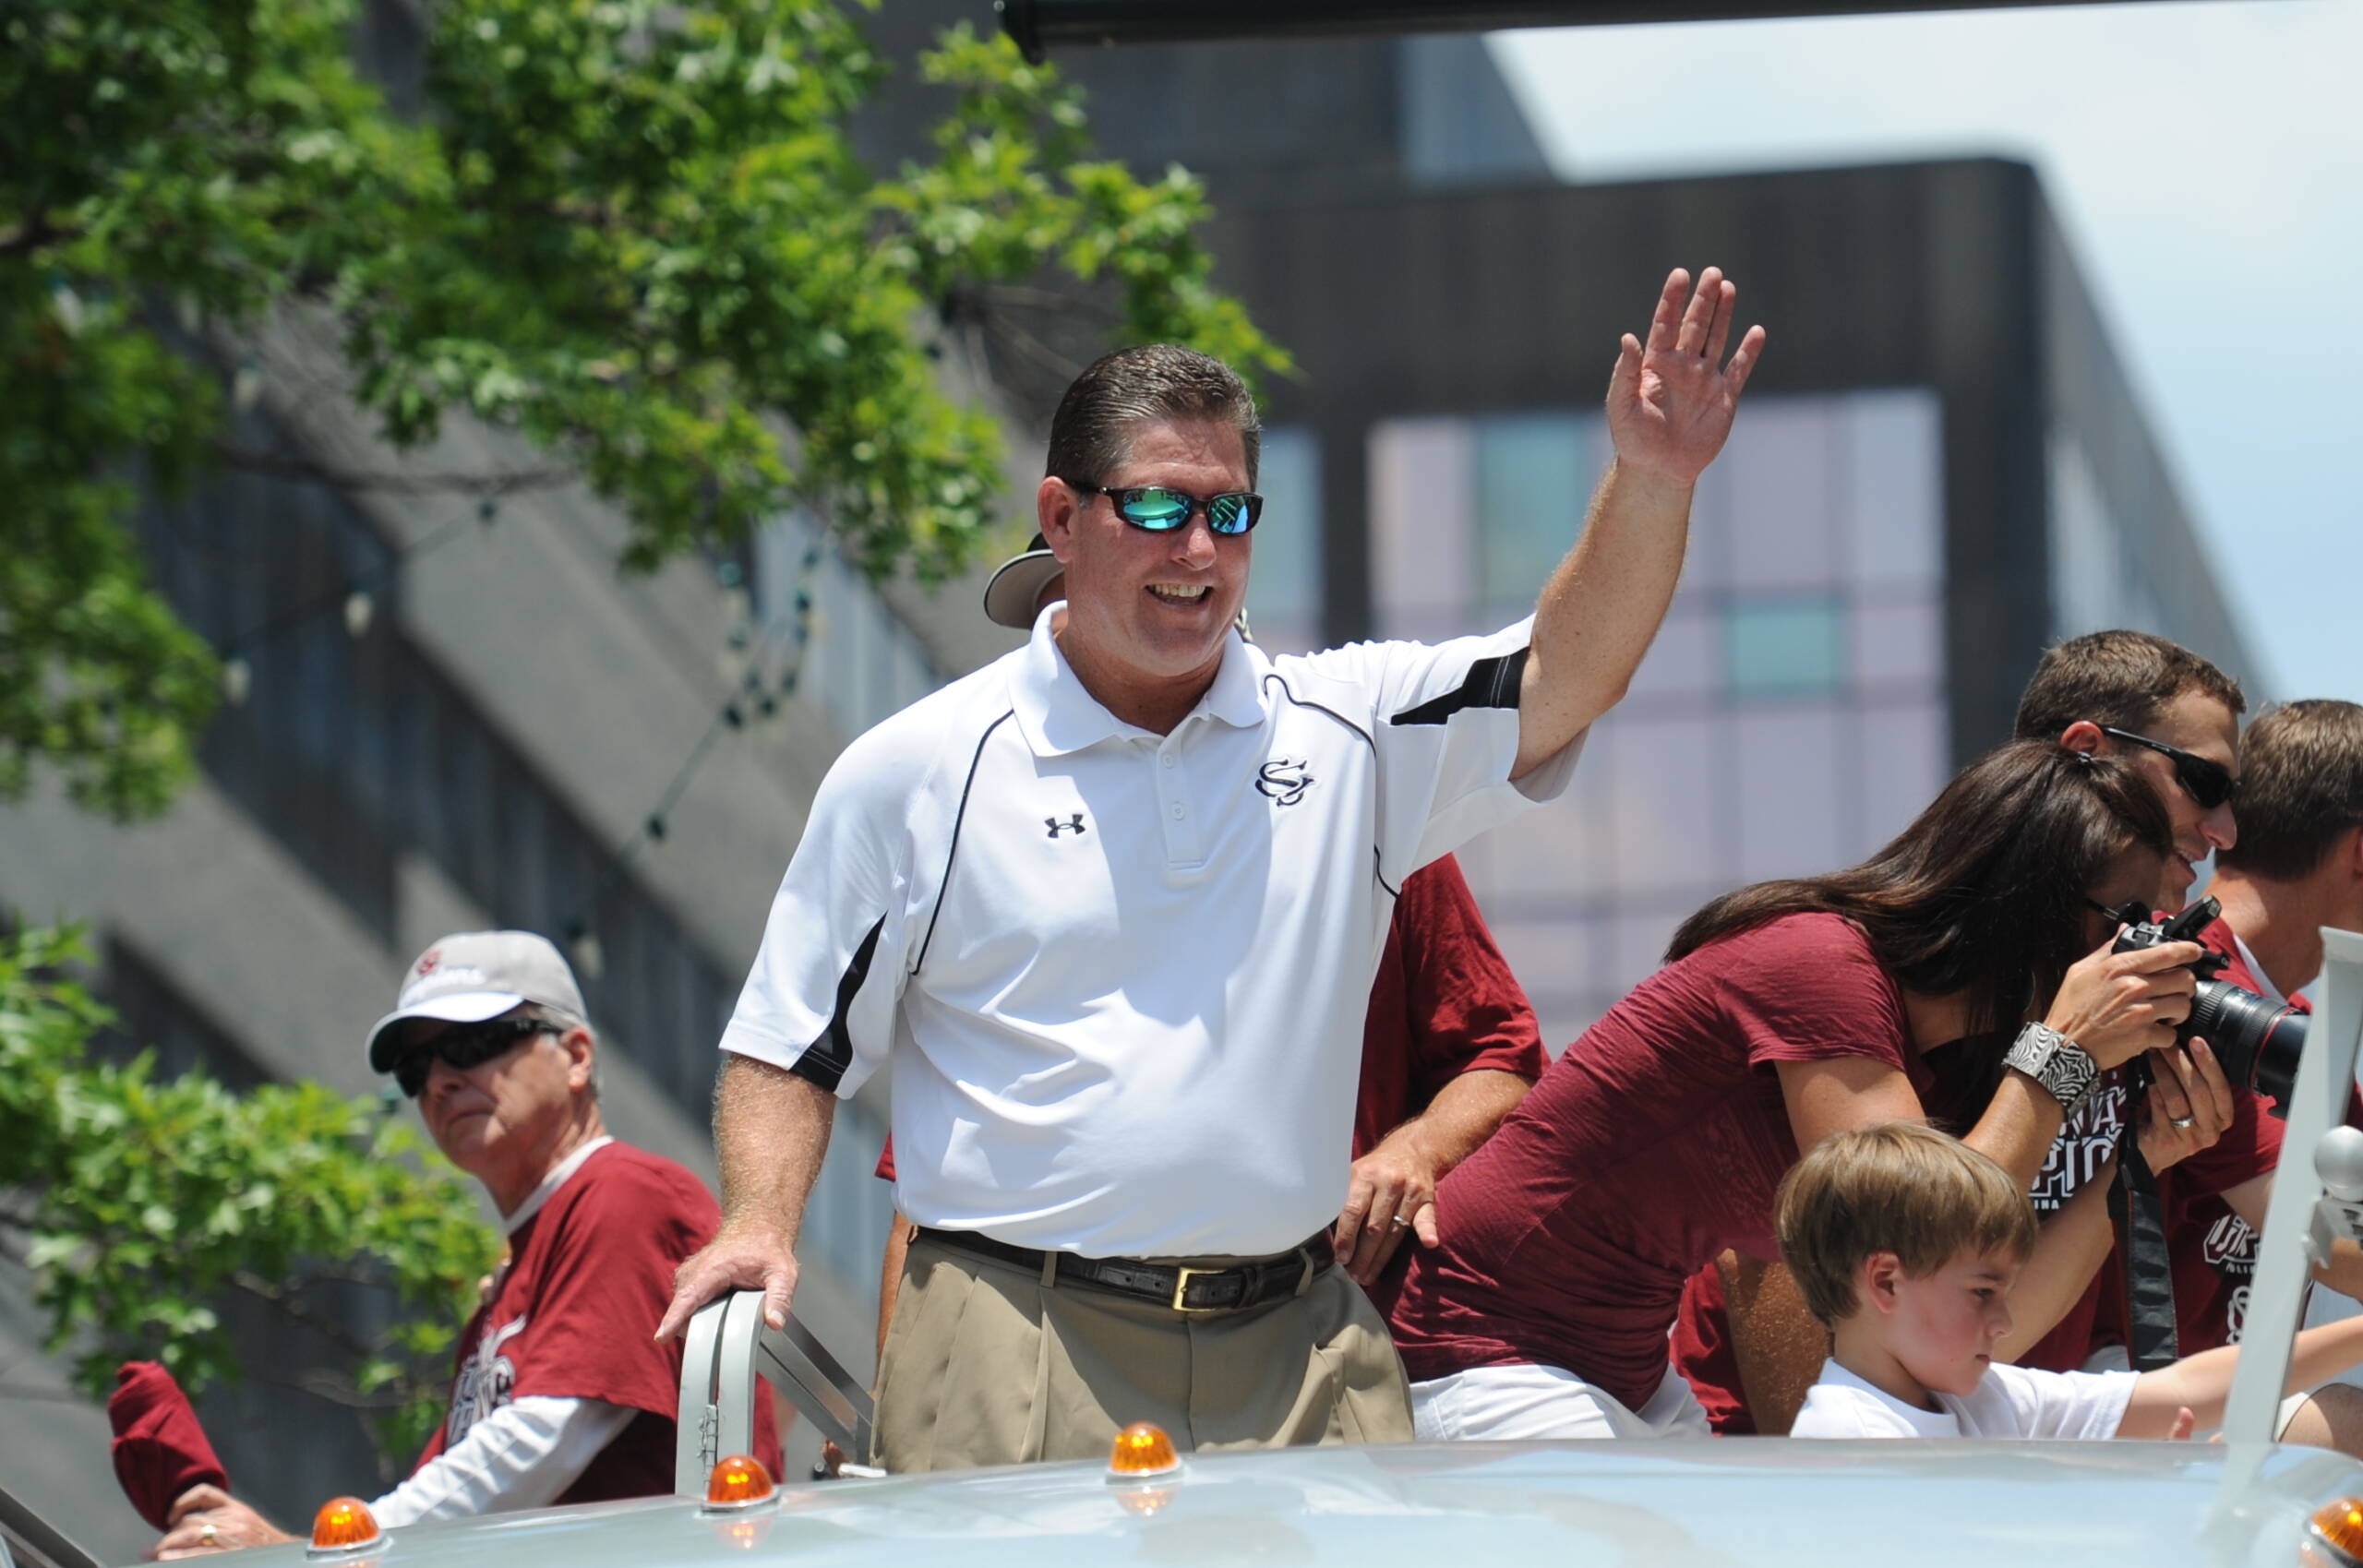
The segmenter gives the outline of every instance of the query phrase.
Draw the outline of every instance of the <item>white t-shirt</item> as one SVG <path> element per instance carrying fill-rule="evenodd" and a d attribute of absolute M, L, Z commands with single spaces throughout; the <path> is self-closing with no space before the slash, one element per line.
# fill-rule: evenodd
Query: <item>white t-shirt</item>
<path fill-rule="evenodd" d="M 1578 745 L 1511 784 L 1528 625 L 1442 644 L 1375 643 L 1276 659 L 1233 635 L 1209 690 L 1169 736 L 1124 724 L 1090 696 L 1059 651 L 1046 609 L 1029 644 L 887 719 L 846 748 L 823 781 L 723 1045 L 847 1095 L 890 1058 L 897 1208 L 918 1224 L 1089 1256 L 1265 1255 L 1294 1246 L 1332 1221 L 1345 1196 L 1364 1014 L 1397 891 L 1409 872 L 1565 787 Z"/>
<path fill-rule="evenodd" d="M 1826 1361 L 1791 1430 L 1792 1437 L 1849 1439 L 1890 1437 L 2098 1440 L 2116 1436 L 2137 1378 L 2132 1372 L 2062 1373 L 2002 1364 L 1990 1366 L 1975 1392 L 1965 1397 L 1937 1392 L 1940 1411 L 1920 1410 L 1853 1374 L 1833 1359 Z"/>

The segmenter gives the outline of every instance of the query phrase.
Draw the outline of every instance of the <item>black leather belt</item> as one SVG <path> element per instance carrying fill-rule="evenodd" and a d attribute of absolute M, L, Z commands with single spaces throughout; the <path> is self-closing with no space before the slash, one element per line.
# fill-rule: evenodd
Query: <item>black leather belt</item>
<path fill-rule="evenodd" d="M 1223 1268 L 1206 1268 L 1124 1258 L 1094 1259 L 1064 1252 L 1050 1253 L 1007 1244 L 978 1234 L 918 1227 L 914 1238 L 1042 1275 L 1050 1267 L 1045 1282 L 1075 1285 L 1148 1300 L 1183 1313 L 1241 1311 L 1292 1295 L 1335 1263 L 1326 1231 L 1317 1233 L 1294 1251 Z"/>

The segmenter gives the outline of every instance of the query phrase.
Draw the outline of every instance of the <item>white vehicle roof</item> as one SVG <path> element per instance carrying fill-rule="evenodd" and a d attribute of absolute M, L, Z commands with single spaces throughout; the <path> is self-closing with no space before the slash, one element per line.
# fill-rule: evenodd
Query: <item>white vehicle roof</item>
<path fill-rule="evenodd" d="M 1111 1484 L 1099 1464 L 1067 1464 L 789 1486 L 769 1508 L 716 1515 L 682 1498 L 594 1505 L 402 1529 L 349 1562 L 377 1568 L 704 1568 L 741 1561 L 791 1561 L 799 1568 L 1032 1568 L 1087 1562 L 1233 1568 L 1331 1563 L 1361 1568 L 1452 1568 L 1477 1563 L 1724 1568 L 1826 1568 L 1849 1563 L 2063 1564 L 2080 1568 L 2297 1568 L 2307 1519 L 2320 1506 L 2363 1490 L 2363 1466 L 2326 1451 L 2180 1443 L 1820 1442 L 1780 1438 L 1652 1442 L 1416 1444 L 1195 1456 L 1162 1483 Z M 317 1568 L 300 1547 L 245 1554 L 241 1568 Z"/>

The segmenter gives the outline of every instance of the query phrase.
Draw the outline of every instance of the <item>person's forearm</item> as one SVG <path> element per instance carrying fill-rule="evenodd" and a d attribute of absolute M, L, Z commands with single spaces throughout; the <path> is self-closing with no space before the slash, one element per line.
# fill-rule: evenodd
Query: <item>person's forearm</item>
<path fill-rule="evenodd" d="M 714 1128 L 726 1230 L 767 1232 L 775 1235 L 782 1249 L 792 1250 L 827 1147 L 836 1102 L 834 1095 L 787 1071 L 735 1053 L 728 1058 L 717 1086 Z"/>
<path fill-rule="evenodd" d="M 1552 574 L 1538 601 L 1520 696 L 1519 746 L 1514 779 L 1548 760 L 1621 699 L 1664 617 L 1682 571 L 1695 483 L 1676 482 L 1613 461 L 1592 497 L 1580 539 Z"/>
<path fill-rule="evenodd" d="M 1513 1071 L 1485 1069 L 1460 1073 L 1440 1089 L 1426 1109 L 1389 1135 L 1409 1138 L 1431 1163 L 1438 1179 L 1463 1161 L 1493 1132 L 1530 1089 L 1530 1081 Z"/>
<path fill-rule="evenodd" d="M 2013 1070 L 2005 1071 L 1985 1112 L 1961 1141 L 2001 1165 L 2021 1189 L 2032 1189 L 2064 1120 L 2061 1107 L 2033 1079 Z"/>
<path fill-rule="evenodd" d="M 2120 1427 L 2120 1435 L 2134 1438 L 2162 1435 L 2180 1407 L 2191 1409 L 2201 1429 L 2221 1425 L 2241 1348 L 2236 1345 L 2217 1347 L 2182 1359 L 2157 1371 L 2141 1373 Z M 2308 1389 L 2363 1363 L 2363 1316 L 2301 1332 L 2293 1342 L 2283 1395 Z"/>
<path fill-rule="evenodd" d="M 407 1480 L 369 1504 L 379 1526 L 390 1527 L 548 1505 L 561 1494 L 639 1413 L 632 1408 L 585 1398 L 522 1395 L 475 1422 L 459 1443 L 421 1466 Z"/>
<path fill-rule="evenodd" d="M 1784 1266 L 1727 1251 L 1717 1263 L 1722 1275 L 1733 1347 L 1751 1419 L 1758 1435 L 1786 1435 L 1829 1354 L 1829 1335 L 1808 1311 L 1793 1277 Z"/>
<path fill-rule="evenodd" d="M 2314 1270 L 2314 1277 L 2331 1289 L 2357 1299 L 2363 1299 L 2363 1251 L 2353 1242 L 2341 1239 L 2333 1242 L 2332 1257 L 2328 1264 Z M 2261 1237 L 2261 1226 L 2254 1227 Z"/>
<path fill-rule="evenodd" d="M 2115 1174 L 2113 1166 L 2084 1183 L 2058 1214 L 2046 1221 L 2010 1295 L 2011 1330 L 1997 1344 L 1996 1359 L 2014 1363 L 2047 1334 L 2083 1294 L 2109 1251 L 2114 1234 L 2107 1207 L 2107 1188 Z"/>

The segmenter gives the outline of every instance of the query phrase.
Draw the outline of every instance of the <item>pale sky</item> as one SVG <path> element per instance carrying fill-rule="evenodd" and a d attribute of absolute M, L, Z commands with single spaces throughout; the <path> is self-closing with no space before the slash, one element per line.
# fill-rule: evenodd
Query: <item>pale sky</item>
<path fill-rule="evenodd" d="M 1566 29 L 1495 34 L 1492 43 L 1564 175 L 1579 181 L 1987 153 L 2023 157 L 2039 171 L 2261 670 L 2238 673 L 2276 697 L 2331 696 L 2363 701 L 2363 0 L 2172 2 L 1767 22 Z"/>

